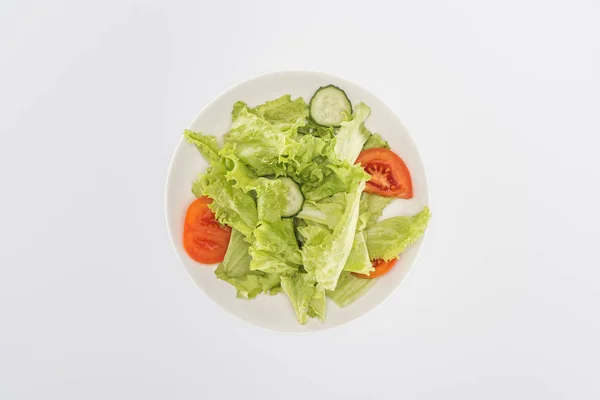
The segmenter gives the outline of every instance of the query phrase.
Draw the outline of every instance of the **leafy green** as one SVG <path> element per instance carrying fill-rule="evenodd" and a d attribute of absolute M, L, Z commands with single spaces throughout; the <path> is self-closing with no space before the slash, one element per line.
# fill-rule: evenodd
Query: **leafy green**
<path fill-rule="evenodd" d="M 346 271 L 355 272 L 363 274 L 368 274 L 375 269 L 372 266 L 364 236 L 362 230 L 355 233 L 352 249 L 342 270 Z"/>
<path fill-rule="evenodd" d="M 337 286 L 334 291 L 327 291 L 327 296 L 333 300 L 339 307 L 345 307 L 364 295 L 369 290 L 373 287 L 378 279 L 364 279 L 355 277 L 348 272 L 344 271 L 340 276 Z"/>
<path fill-rule="evenodd" d="M 316 246 L 323 242 L 323 240 L 333 232 L 324 225 L 306 220 L 299 219 L 302 223 L 296 228 L 300 234 L 301 238 L 301 242 L 305 245 L 312 246 Z"/>
<path fill-rule="evenodd" d="M 185 138 L 191 143 L 195 145 L 201 153 L 205 159 L 211 163 L 215 161 L 218 162 L 219 160 L 218 153 L 220 149 L 215 136 L 209 135 L 205 135 L 201 133 L 196 133 L 190 130 L 185 129 L 184 134 Z"/>
<path fill-rule="evenodd" d="M 197 133 L 186 129 L 184 132 L 184 136 L 188 141 L 190 143 L 195 145 L 202 155 L 210 165 L 217 169 L 222 170 L 222 164 L 220 161 L 219 153 L 220 149 L 215 137 L 211 135 L 205 135 L 201 133 Z"/>
<path fill-rule="evenodd" d="M 380 134 L 371 134 L 371 135 L 366 142 L 361 150 L 365 150 L 373 148 L 383 148 L 390 149 L 388 142 L 383 139 Z"/>
<path fill-rule="evenodd" d="M 312 200 L 317 201 L 333 195 L 340 192 L 345 192 L 350 190 L 361 182 L 369 179 L 371 177 L 358 165 L 350 165 L 346 164 L 337 166 L 332 164 L 324 163 L 322 170 L 324 178 L 319 183 L 305 183 L 301 185 L 302 190 L 307 200 Z"/>
<path fill-rule="evenodd" d="M 297 133 L 287 125 L 274 125 L 265 119 L 251 112 L 247 105 L 236 103 L 237 111 L 234 107 L 234 118 L 230 132 L 224 135 L 224 149 L 232 149 L 234 153 L 243 163 L 251 168 L 259 176 L 274 174 L 281 175 L 285 172 L 286 155 L 299 145 L 293 138 Z"/>
<path fill-rule="evenodd" d="M 296 140 L 297 128 L 304 125 L 308 116 L 308 106 L 301 97 L 292 101 L 289 94 L 251 109 L 244 102 L 236 102 L 232 114 L 233 120 L 231 130 L 224 136 L 224 148 L 233 150 L 234 154 L 246 165 L 252 169 L 257 175 L 262 176 L 271 174 L 284 175 L 289 158 L 293 159 L 300 153 L 304 154 L 307 150 L 312 151 L 314 147 L 323 144 L 304 143 Z"/>
<path fill-rule="evenodd" d="M 365 103 L 359 103 L 355 108 L 351 121 L 342 122 L 336 137 L 332 141 L 332 146 L 328 149 L 330 159 L 335 162 L 345 162 L 352 164 L 355 162 L 370 134 L 369 130 L 363 129 L 364 122 L 370 113 L 370 109 Z"/>
<path fill-rule="evenodd" d="M 317 282 L 321 284 L 324 289 L 331 290 L 335 288 L 338 278 L 345 264 L 352 249 L 358 217 L 359 205 L 360 196 L 365 185 L 362 181 L 355 189 L 345 194 L 345 209 L 338 223 L 335 227 L 332 232 L 326 235 L 318 242 L 307 237 L 306 242 L 301 251 L 304 267 L 308 273 L 314 273 Z M 322 230 L 318 233 L 322 235 Z"/>
<path fill-rule="evenodd" d="M 237 297 L 251 299 L 264 292 L 275 294 L 280 287 L 280 277 L 276 274 L 269 274 L 258 271 L 251 271 L 249 266 L 252 259 L 248 252 L 249 245 L 244 239 L 244 235 L 238 231 L 233 229 L 229 245 L 223 262 L 219 265 L 215 271 L 215 275 L 220 279 L 229 283 L 235 287 L 237 292 Z"/>
<path fill-rule="evenodd" d="M 328 126 L 329 127 L 319 125 L 310 118 L 309 118 L 304 126 L 298 127 L 298 133 L 304 134 L 308 134 L 322 138 L 327 139 L 331 139 L 335 134 L 335 128 Z"/>
<path fill-rule="evenodd" d="M 310 135 L 300 135 L 295 138 L 299 145 L 300 146 L 292 148 L 289 155 L 290 162 L 300 167 L 305 166 L 320 156 L 324 156 L 327 147 L 329 143 L 328 141 L 321 138 Z M 315 162 L 319 165 L 319 160 Z"/>
<path fill-rule="evenodd" d="M 393 200 L 392 198 L 380 196 L 375 194 L 363 193 L 361 197 L 359 212 L 359 228 L 362 229 L 372 226 L 380 217 L 385 207 Z"/>
<path fill-rule="evenodd" d="M 342 218 L 347 206 L 346 193 L 337 193 L 337 194 L 319 201 L 305 201 L 303 208 L 297 217 L 306 221 L 310 221 L 317 224 L 312 224 L 300 229 L 301 233 L 311 240 L 320 243 L 325 238 L 328 233 L 323 226 L 326 226 L 330 231 L 334 230 Z M 373 270 L 369 257 L 365 241 L 362 232 L 356 232 L 351 251 L 343 269 L 366 274 Z M 359 205 L 362 207 L 368 208 L 363 192 Z M 363 218 L 368 219 L 372 214 L 364 210 Z M 362 229 L 362 226 L 359 222 L 356 229 Z M 376 205 L 379 206 L 379 202 L 371 202 Z"/>
<path fill-rule="evenodd" d="M 287 194 L 289 190 L 285 184 L 280 179 L 273 179 L 261 178 L 257 180 L 256 192 L 259 220 L 264 221 L 276 222 L 280 219 L 287 204 Z"/>
<path fill-rule="evenodd" d="M 323 162 L 325 158 L 326 149 L 329 144 L 326 140 L 310 135 L 298 135 L 295 139 L 299 145 L 291 150 L 288 156 L 286 167 L 287 167 L 286 174 L 294 179 L 295 181 L 316 186 L 323 180 L 324 176 Z"/>
<path fill-rule="evenodd" d="M 263 118 L 270 123 L 287 129 L 305 125 L 305 121 L 309 114 L 308 106 L 301 97 L 291 101 L 291 95 L 285 95 L 271 101 L 269 101 L 250 110 L 251 112 L 258 116 Z"/>
<path fill-rule="evenodd" d="M 345 193 L 337 193 L 332 196 L 319 201 L 314 201 L 306 200 L 300 213 L 298 213 L 297 218 L 300 218 L 306 221 L 310 221 L 325 225 L 330 229 L 334 229 L 345 212 L 346 206 L 346 197 Z"/>
<path fill-rule="evenodd" d="M 293 276 L 285 276 L 281 278 L 281 285 L 283 290 L 288 296 L 296 313 L 298 321 L 302 324 L 306 323 L 310 317 L 317 317 L 324 322 L 326 304 L 325 291 L 316 282 L 313 275 L 305 273 L 299 273 Z"/>
<path fill-rule="evenodd" d="M 369 254 L 372 259 L 383 259 L 387 261 L 397 257 L 411 244 L 420 238 L 423 234 L 430 218 L 431 213 L 428 207 L 424 207 L 422 211 L 411 217 L 394 217 L 378 222 L 366 230 L 366 241 Z"/>
<path fill-rule="evenodd" d="M 251 235 L 258 222 L 258 214 L 255 200 L 250 194 L 234 187 L 233 183 L 226 180 L 225 176 L 213 167 L 209 167 L 206 173 L 200 176 L 198 180 L 193 184 L 192 191 L 195 196 L 199 197 L 203 195 L 210 197 L 214 201 L 208 206 L 215 214 L 219 222 L 223 224 L 228 225 L 241 232 L 246 236 Z"/>
<path fill-rule="evenodd" d="M 220 151 L 221 159 L 225 167 L 225 171 L 224 172 L 226 180 L 232 183 L 235 188 L 241 190 L 246 193 L 255 189 L 257 176 L 254 172 L 249 169 L 243 162 L 241 162 L 232 149 L 224 149 Z"/>
<path fill-rule="evenodd" d="M 254 232 L 254 240 L 249 249 L 249 254 L 253 257 L 249 267 L 252 270 L 258 270 L 269 273 L 277 273 L 283 275 L 289 275 L 298 272 L 302 263 L 302 258 L 294 232 L 291 219 L 280 219 L 280 220 L 269 222 L 263 222 L 258 226 Z"/>
<path fill-rule="evenodd" d="M 259 221 L 276 221 L 280 219 L 287 202 L 287 195 L 289 190 L 281 180 L 262 177 L 257 176 L 237 158 L 229 148 L 220 152 L 225 161 L 227 171 L 225 175 L 227 180 L 233 183 L 234 187 L 245 192 L 254 192 L 256 196 L 257 202 L 258 217 Z"/>

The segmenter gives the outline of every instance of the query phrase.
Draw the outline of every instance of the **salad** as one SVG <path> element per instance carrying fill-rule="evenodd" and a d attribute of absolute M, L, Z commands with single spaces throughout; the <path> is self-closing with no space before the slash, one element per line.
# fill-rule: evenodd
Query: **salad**
<path fill-rule="evenodd" d="M 371 110 L 365 103 L 352 104 L 343 90 L 332 84 L 318 89 L 308 104 L 301 98 L 292 99 L 289 94 L 254 107 L 240 101 L 233 105 L 231 130 L 224 135 L 222 144 L 213 136 L 188 130 L 184 132 L 185 139 L 196 146 L 210 166 L 193 184 L 192 192 L 198 198 L 189 205 L 185 218 L 183 237 L 184 248 L 191 258 L 202 264 L 219 264 L 215 271 L 216 277 L 234 286 L 240 298 L 252 299 L 261 294 L 275 295 L 282 292 L 288 297 L 300 323 L 304 324 L 311 318 L 325 319 L 327 297 L 343 308 L 361 297 L 384 275 L 391 270 L 403 251 L 424 233 L 431 213 L 427 207 L 414 216 L 395 217 L 379 221 L 382 211 L 394 198 L 409 199 L 413 197 L 410 170 L 380 135 L 369 131 L 364 124 Z"/>

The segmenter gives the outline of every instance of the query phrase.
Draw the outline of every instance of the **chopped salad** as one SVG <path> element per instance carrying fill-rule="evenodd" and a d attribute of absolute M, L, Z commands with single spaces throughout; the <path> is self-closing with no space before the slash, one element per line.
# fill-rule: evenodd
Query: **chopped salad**
<path fill-rule="evenodd" d="M 371 109 L 364 103 L 352 104 L 343 90 L 331 84 L 318 89 L 308 104 L 301 98 L 292 99 L 289 94 L 254 107 L 240 101 L 233 105 L 231 128 L 220 144 L 214 136 L 188 130 L 184 132 L 185 139 L 196 146 L 210 166 L 192 185 L 192 192 L 198 198 L 187 208 L 183 236 L 184 248 L 191 258 L 202 264 L 219 264 L 215 271 L 216 277 L 234 286 L 240 298 L 252 299 L 260 294 L 274 295 L 282 292 L 288 297 L 300 323 L 304 325 L 311 317 L 325 321 L 327 297 L 343 308 L 361 297 L 393 267 L 401 253 L 424 233 L 431 213 L 427 207 L 414 216 L 394 217 L 379 221 L 383 209 L 395 198 L 412 199 L 412 182 L 410 172 L 403 161 L 380 135 L 369 131 L 365 125 Z"/>

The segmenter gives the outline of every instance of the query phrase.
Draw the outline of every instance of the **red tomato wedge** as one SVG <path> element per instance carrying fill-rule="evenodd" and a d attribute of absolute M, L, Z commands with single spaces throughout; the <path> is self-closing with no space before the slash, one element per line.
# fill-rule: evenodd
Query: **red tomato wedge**
<path fill-rule="evenodd" d="M 362 151 L 359 155 L 356 162 L 361 165 L 365 171 L 371 175 L 371 179 L 366 184 L 365 192 L 375 194 L 386 197 L 391 197 L 409 199 L 413 197 L 411 176 L 409 171 L 402 159 L 396 154 L 389 149 L 381 148 L 373 148 Z"/>
<path fill-rule="evenodd" d="M 351 274 L 359 278 L 370 279 L 376 278 L 386 274 L 388 272 L 389 272 L 396 263 L 398 259 L 398 257 L 387 262 L 381 259 L 371 260 L 373 267 L 376 269 L 370 273 L 370 275 L 355 273 Z"/>
<path fill-rule="evenodd" d="M 208 208 L 208 204 L 212 203 L 212 199 L 205 196 L 197 199 L 189 205 L 185 218 L 183 237 L 183 242 L 184 248 L 189 256 L 196 261 L 205 264 L 213 264 L 223 260 L 228 246 L 231 234 L 231 228 L 221 225 L 216 221 L 214 213 Z"/>

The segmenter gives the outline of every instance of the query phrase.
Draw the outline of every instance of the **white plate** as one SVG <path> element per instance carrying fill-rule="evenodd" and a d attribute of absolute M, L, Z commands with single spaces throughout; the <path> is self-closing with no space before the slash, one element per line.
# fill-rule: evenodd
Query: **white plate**
<path fill-rule="evenodd" d="M 300 325 L 296 320 L 294 311 L 285 294 L 274 296 L 259 295 L 255 300 L 238 299 L 233 286 L 216 278 L 213 272 L 215 268 L 199 264 L 189 258 L 182 245 L 182 236 L 184 216 L 187 208 L 194 198 L 191 192 L 192 183 L 208 166 L 195 147 L 182 138 L 174 153 L 168 174 L 166 189 L 166 215 L 169 234 L 176 253 L 192 279 L 200 289 L 220 307 L 242 320 L 262 328 L 278 331 L 299 333 L 323 330 L 342 325 L 369 312 L 391 295 L 404 279 L 415 263 L 422 244 L 422 239 L 411 246 L 402 255 L 393 270 L 379 280 L 366 295 L 354 303 L 344 308 L 338 307 L 328 299 L 326 320 L 323 324 L 314 318 L 305 325 Z M 274 99 L 284 94 L 291 94 L 294 98 L 301 95 L 307 102 L 318 87 L 329 84 L 333 84 L 343 88 L 354 105 L 362 101 L 371 107 L 372 112 L 365 125 L 372 131 L 379 133 L 389 142 L 391 147 L 406 163 L 412 176 L 414 198 L 409 200 L 394 200 L 385 210 L 383 218 L 399 215 L 413 215 L 429 204 L 429 190 L 425 170 L 413 139 L 393 112 L 372 94 L 354 83 L 326 73 L 303 71 L 281 71 L 258 76 L 236 85 L 220 95 L 206 106 L 190 124 L 189 129 L 215 135 L 219 137 L 228 131 L 231 121 L 231 108 L 236 101 L 241 100 L 252 106 Z"/>

